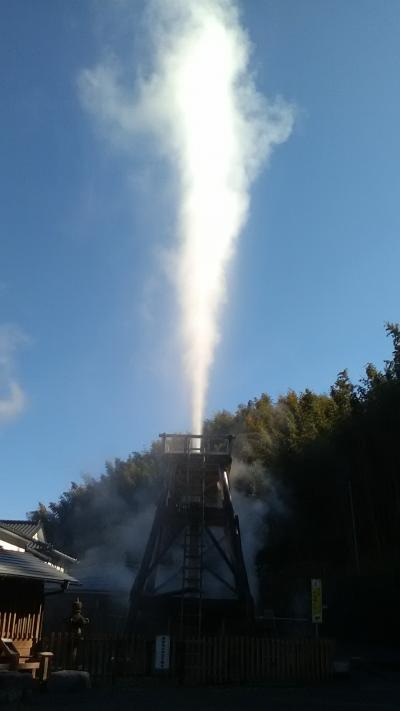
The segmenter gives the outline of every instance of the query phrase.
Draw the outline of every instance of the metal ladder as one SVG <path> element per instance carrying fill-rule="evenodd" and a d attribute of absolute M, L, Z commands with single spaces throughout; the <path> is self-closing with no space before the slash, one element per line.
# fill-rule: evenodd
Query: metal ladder
<path fill-rule="evenodd" d="M 188 456 L 186 472 L 186 481 L 184 501 L 187 515 L 187 520 L 184 531 L 183 548 L 182 583 L 181 614 L 181 639 L 201 637 L 202 611 L 202 598 L 203 594 L 202 583 L 203 570 L 204 526 L 204 461 L 191 468 L 190 456 Z"/>

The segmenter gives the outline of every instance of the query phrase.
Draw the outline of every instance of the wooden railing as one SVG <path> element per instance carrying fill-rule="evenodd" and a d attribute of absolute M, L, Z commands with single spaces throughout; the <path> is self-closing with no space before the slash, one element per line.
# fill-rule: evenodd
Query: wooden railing
<path fill-rule="evenodd" d="M 198 661 L 185 670 L 185 678 L 189 681 L 207 683 L 241 683 L 263 681 L 296 681 L 315 682 L 329 678 L 331 674 L 334 649 L 333 640 L 320 639 L 287 640 L 267 638 L 233 637 L 221 637 L 186 642 L 186 652 L 189 658 Z"/>
<path fill-rule="evenodd" d="M 187 640 L 183 643 L 171 642 L 171 667 L 169 675 L 187 683 L 223 684 L 228 683 L 253 683 L 265 681 L 285 682 L 289 681 L 318 682 L 331 677 L 334 646 L 333 640 L 317 639 L 283 640 L 270 638 L 236 637 L 221 636 L 217 638 L 206 638 L 199 640 Z M 153 673 L 154 641 L 136 637 L 119 639 L 105 635 L 89 636 L 79 642 L 78 648 L 68 633 L 54 633 L 43 641 L 42 645 L 54 654 L 53 668 L 68 668 L 77 667 L 88 671 L 94 679 L 112 679 L 117 680 L 121 677 L 138 677 L 149 676 Z"/>
<path fill-rule="evenodd" d="M 15 639 L 33 639 L 37 640 L 40 636 L 42 621 L 42 607 L 40 606 L 37 612 L 22 612 L 18 610 L 0 611 L 0 637 Z"/>
<path fill-rule="evenodd" d="M 53 669 L 80 668 L 90 673 L 93 678 L 103 679 L 122 676 L 143 676 L 151 670 L 151 654 L 153 647 L 153 643 L 140 637 L 124 638 L 105 634 L 99 635 L 90 635 L 79 641 L 74 640 L 69 633 L 53 633 L 42 640 L 42 647 L 50 650 L 53 654 Z"/>

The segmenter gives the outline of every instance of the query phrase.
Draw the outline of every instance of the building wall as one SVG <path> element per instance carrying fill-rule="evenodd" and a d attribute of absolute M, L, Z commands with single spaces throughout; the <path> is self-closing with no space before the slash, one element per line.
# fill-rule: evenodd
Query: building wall
<path fill-rule="evenodd" d="M 124 593 L 92 591 L 82 589 L 72 590 L 63 593 L 46 597 L 46 602 L 44 620 L 44 634 L 66 631 L 68 627 L 67 621 L 71 616 L 73 602 L 78 598 L 83 604 L 83 615 L 90 620 L 85 629 L 87 633 L 100 634 L 105 633 L 122 634 L 125 626 L 128 608 L 128 595 Z"/>

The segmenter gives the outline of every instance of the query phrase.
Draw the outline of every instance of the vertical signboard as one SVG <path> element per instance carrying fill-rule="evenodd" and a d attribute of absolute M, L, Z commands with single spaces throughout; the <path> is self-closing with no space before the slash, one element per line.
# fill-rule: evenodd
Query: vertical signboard
<path fill-rule="evenodd" d="M 322 579 L 311 579 L 311 593 L 312 615 L 312 622 L 317 625 L 322 623 Z"/>
<path fill-rule="evenodd" d="M 167 671 L 170 666 L 170 637 L 166 635 L 161 635 L 156 637 L 155 652 L 155 670 L 160 671 Z"/>

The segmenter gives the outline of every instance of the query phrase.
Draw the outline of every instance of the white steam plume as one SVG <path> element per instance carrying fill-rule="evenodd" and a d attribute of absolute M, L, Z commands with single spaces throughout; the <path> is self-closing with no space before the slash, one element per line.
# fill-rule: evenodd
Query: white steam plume
<path fill-rule="evenodd" d="M 133 92 L 122 85 L 121 74 L 115 62 L 109 61 L 80 74 L 80 91 L 85 104 L 120 141 L 138 132 L 149 132 L 156 136 L 158 147 L 177 171 L 179 202 L 177 213 L 178 244 L 174 272 L 180 306 L 186 370 L 189 378 L 192 398 L 192 432 L 201 432 L 210 370 L 219 336 L 219 314 L 227 295 L 226 268 L 235 250 L 237 239 L 248 217 L 250 187 L 259 169 L 268 158 L 274 146 L 288 139 L 293 123 L 293 109 L 281 101 L 269 102 L 258 93 L 249 69 L 250 41 L 240 22 L 236 4 L 227 0 L 151 0 L 147 14 L 151 45 L 154 49 L 152 71 L 146 79 L 137 80 Z"/>

